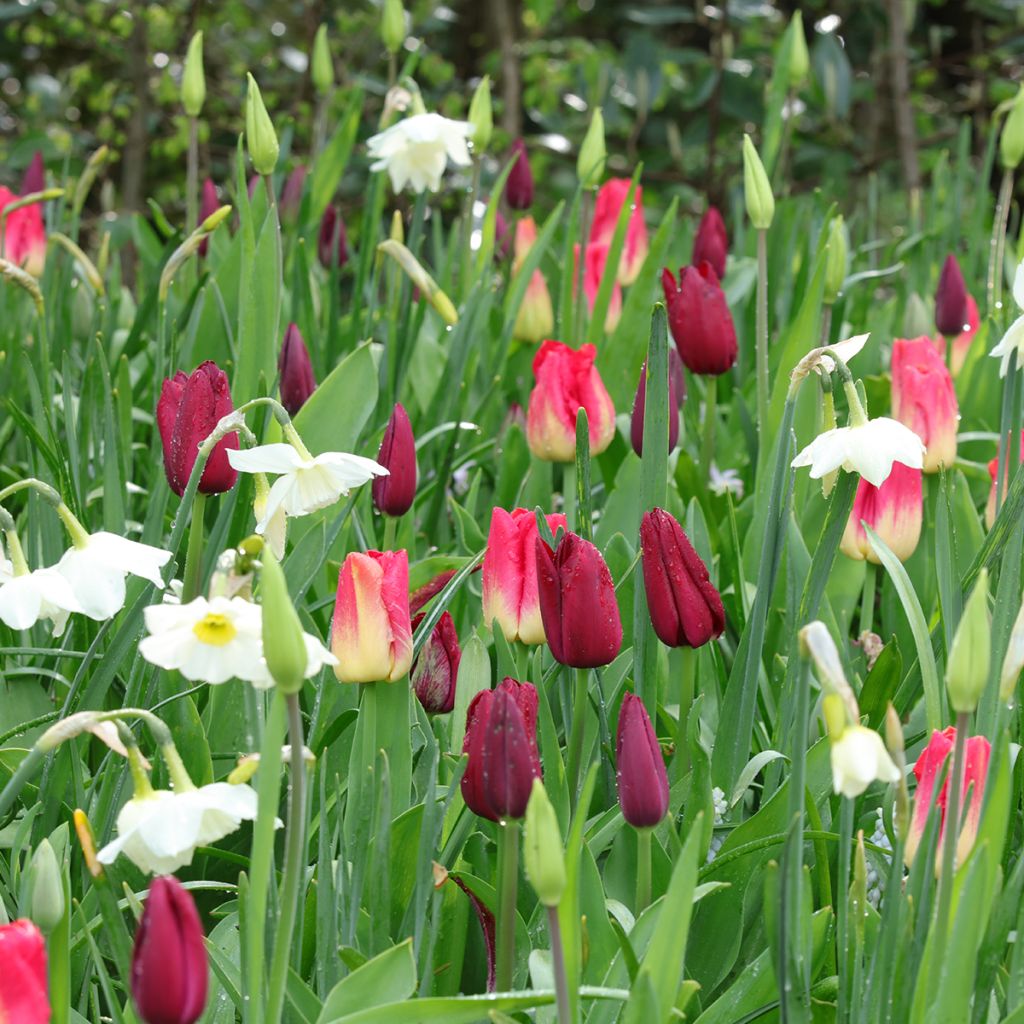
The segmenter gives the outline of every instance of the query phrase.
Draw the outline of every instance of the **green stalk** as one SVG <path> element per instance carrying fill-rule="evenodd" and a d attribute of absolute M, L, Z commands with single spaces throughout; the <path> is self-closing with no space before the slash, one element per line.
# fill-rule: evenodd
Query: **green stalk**
<path fill-rule="evenodd" d="M 1007 226 L 1007 218 L 1013 191 L 1013 170 L 1005 169 L 1002 177 L 994 215 L 992 235 L 990 239 L 990 251 L 986 290 L 987 294 L 986 313 L 991 316 L 1001 306 L 1001 296 L 1003 277 L 1004 249 Z"/>
<path fill-rule="evenodd" d="M 71 986 L 70 943 L 70 918 L 71 908 L 70 889 L 66 878 L 62 878 L 65 902 L 64 914 L 54 929 L 47 937 L 49 996 L 52 1009 L 51 1024 L 69 1024 L 72 998 Z"/>
<path fill-rule="evenodd" d="M 197 491 L 193 499 L 190 529 L 183 576 L 182 604 L 188 603 L 200 594 L 202 574 L 202 554 L 204 542 L 204 514 L 207 495 Z"/>
<path fill-rule="evenodd" d="M 28 751 L 0 793 L 0 817 L 4 817 L 17 798 L 23 786 L 32 775 L 44 756 L 44 752 L 34 745 Z"/>
<path fill-rule="evenodd" d="M 995 510 L 997 516 L 1002 505 L 1005 491 L 1011 471 L 1011 452 L 1015 449 L 1014 438 L 1014 425 L 1018 417 L 1017 411 L 1019 407 L 1018 396 L 1019 380 L 1017 354 L 1015 350 L 1010 353 L 1006 376 L 1003 383 L 1003 393 L 1000 420 L 1000 433 L 997 452 L 998 461 L 996 483 Z"/>
<path fill-rule="evenodd" d="M 584 729 L 588 697 L 589 675 L 587 669 L 576 669 L 571 730 L 568 749 L 568 780 L 571 805 L 575 811 L 579 787 L 581 764 L 583 752 Z M 574 670 L 567 667 L 566 671 L 571 681 Z"/>
<path fill-rule="evenodd" d="M 641 828 L 636 830 L 637 836 L 637 865 L 635 914 L 638 918 L 642 911 L 650 904 L 652 888 L 651 878 L 652 828 Z"/>
<path fill-rule="evenodd" d="M 717 377 L 712 376 L 707 379 L 705 394 L 703 430 L 699 461 L 699 478 L 702 482 L 707 480 L 714 450 L 714 439 L 717 411 L 717 394 L 718 390 Z M 673 410 L 669 409 L 669 415 L 673 415 Z"/>
<path fill-rule="evenodd" d="M 398 520 L 392 516 L 388 515 L 384 517 L 384 531 L 382 545 L 383 543 L 382 551 L 389 551 L 394 549 L 397 530 Z"/>
<path fill-rule="evenodd" d="M 472 247 L 473 214 L 477 195 L 479 191 L 481 174 L 481 167 L 479 158 L 474 158 L 472 162 L 472 170 L 471 185 L 467 194 L 463 225 L 463 232 L 462 245 L 463 254 L 461 280 L 461 293 L 464 301 L 467 296 L 474 282 Z"/>
<path fill-rule="evenodd" d="M 580 208 L 579 253 L 575 269 L 576 281 L 576 289 L 574 323 L 575 347 L 579 347 L 586 338 L 588 317 L 584 285 L 585 277 L 585 258 L 588 232 L 590 227 L 590 215 L 593 198 L 590 189 L 583 189 Z"/>
<path fill-rule="evenodd" d="M 670 667 L 670 675 L 674 655 L 678 655 L 679 669 L 679 708 L 678 712 L 675 753 L 678 771 L 673 773 L 674 779 L 683 778 L 690 769 L 690 755 L 688 741 L 689 717 L 695 694 L 696 673 L 698 653 L 694 648 L 682 647 L 669 651 Z"/>
<path fill-rule="evenodd" d="M 563 944 L 557 906 L 547 907 L 549 929 L 552 952 L 552 964 L 556 994 L 557 1018 L 560 1024 L 572 1024 L 571 1007 L 569 996 Z"/>
<path fill-rule="evenodd" d="M 844 1024 L 849 1018 L 848 966 L 849 928 L 849 892 L 851 849 L 853 825 L 854 800 L 841 796 L 839 851 L 839 868 L 836 897 L 837 909 L 837 947 L 839 980 L 837 1010 L 837 1024 Z"/>
<path fill-rule="evenodd" d="M 189 117 L 189 137 L 187 153 L 186 212 L 186 235 L 190 235 L 196 228 L 198 224 L 198 211 L 199 207 L 198 192 L 198 120 L 194 117 Z"/>
<path fill-rule="evenodd" d="M 757 401 L 757 421 L 760 443 L 764 444 L 767 423 L 769 402 L 768 329 L 768 282 L 767 259 L 767 232 L 759 229 L 757 237 L 757 276 L 755 345 Z"/>
<path fill-rule="evenodd" d="M 877 567 L 875 563 L 866 560 L 865 565 L 865 576 L 862 590 L 859 622 L 861 634 L 872 629 L 876 589 Z"/>
<path fill-rule="evenodd" d="M 516 900 L 518 881 L 518 861 L 520 821 L 509 820 L 498 824 L 498 890 L 499 908 L 496 939 L 496 990 L 500 992 L 511 991 L 513 982 L 515 951 Z"/>

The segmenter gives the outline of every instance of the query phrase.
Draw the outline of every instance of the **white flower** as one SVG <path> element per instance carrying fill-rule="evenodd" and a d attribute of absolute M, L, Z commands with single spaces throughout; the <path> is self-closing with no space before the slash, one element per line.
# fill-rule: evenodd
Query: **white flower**
<path fill-rule="evenodd" d="M 793 459 L 792 467 L 810 466 L 810 477 L 817 480 L 840 468 L 856 473 L 878 488 L 890 476 L 893 462 L 899 462 L 912 468 L 922 468 L 925 447 L 918 435 L 897 421 L 884 416 L 857 425 L 831 429 L 822 433 Z"/>
<path fill-rule="evenodd" d="M 449 160 L 457 166 L 469 166 L 471 161 L 466 142 L 474 130 L 469 122 L 450 120 L 436 113 L 424 113 L 407 117 L 368 140 L 368 153 L 377 160 L 370 168 L 374 171 L 388 170 L 394 192 L 399 192 L 410 182 L 415 193 L 422 193 L 426 188 L 435 193 L 440 187 L 440 181 Z"/>
<path fill-rule="evenodd" d="M 236 830 L 242 821 L 256 819 L 258 801 L 256 792 L 250 786 L 216 783 L 183 792 L 159 790 L 145 797 L 134 797 L 125 804 L 117 818 L 118 837 L 98 852 L 98 861 L 109 865 L 122 852 L 145 873 L 169 874 L 191 863 L 197 847 L 213 843 Z"/>
<path fill-rule="evenodd" d="M 830 351 L 847 363 L 862 350 L 870 335 L 869 331 L 838 342 L 829 346 L 818 347 L 811 350 L 799 361 L 791 374 L 791 380 L 796 381 L 801 380 L 814 370 L 820 375 L 823 371 L 829 373 L 833 372 L 836 366 L 835 361 L 828 353 Z"/>
<path fill-rule="evenodd" d="M 63 634 L 70 611 L 79 613 L 82 609 L 68 581 L 54 567 L 37 569 L 20 575 L 9 574 L 0 564 L 0 619 L 13 630 L 29 629 L 41 619 L 49 619 L 53 622 L 52 635 L 58 637 Z"/>
<path fill-rule="evenodd" d="M 275 443 L 244 450 L 228 450 L 229 463 L 239 472 L 281 474 L 272 486 L 255 531 L 263 534 L 280 508 L 289 516 L 303 516 L 332 505 L 352 488 L 365 483 L 375 476 L 387 475 L 389 471 L 371 459 L 347 453 L 327 452 L 315 457 L 302 455 L 292 444 Z"/>
<path fill-rule="evenodd" d="M 123 607 L 125 600 L 125 576 L 131 574 L 146 579 L 162 589 L 164 585 L 160 570 L 171 558 L 171 552 L 102 531 L 89 535 L 83 546 L 72 548 L 65 552 L 55 568 L 69 583 L 83 613 L 97 621 L 109 619 Z"/>
<path fill-rule="evenodd" d="M 271 518 L 267 522 L 263 532 L 264 539 L 277 560 L 281 561 L 284 557 L 286 547 L 287 527 L 287 517 L 284 509 L 280 506 Z M 253 504 L 254 515 L 260 523 L 264 520 L 266 508 L 269 498 L 269 487 L 262 491 L 258 485 Z M 259 481 L 266 477 L 257 477 Z"/>
<path fill-rule="evenodd" d="M 870 783 L 877 780 L 888 783 L 898 782 L 900 778 L 899 770 L 891 760 L 881 738 L 876 732 L 860 725 L 851 725 L 844 730 L 839 739 L 831 745 L 831 759 L 834 791 L 852 799 L 864 792 Z"/>
<path fill-rule="evenodd" d="M 744 484 L 736 469 L 719 470 L 713 462 L 709 470 L 709 485 L 715 494 L 720 496 L 731 492 L 741 499 L 744 491 Z"/>
<path fill-rule="evenodd" d="M 316 636 L 303 632 L 307 655 L 307 664 L 304 674 L 304 678 L 310 678 L 318 673 L 323 666 L 328 665 L 334 666 L 338 664 L 338 660 L 322 643 Z M 253 686 L 259 689 L 271 689 L 275 684 L 264 659 L 261 659 L 261 671 L 251 681 Z"/>
<path fill-rule="evenodd" d="M 1017 356 L 1016 365 L 1018 369 L 1024 368 L 1024 315 L 1017 318 L 1010 326 L 1000 341 L 990 353 L 990 357 L 1001 358 L 1000 377 L 1005 377 L 1007 372 L 1011 353 L 1016 352 Z M 1015 276 L 1013 291 L 1014 299 L 1018 307 L 1024 310 L 1024 260 L 1018 266 Z"/>

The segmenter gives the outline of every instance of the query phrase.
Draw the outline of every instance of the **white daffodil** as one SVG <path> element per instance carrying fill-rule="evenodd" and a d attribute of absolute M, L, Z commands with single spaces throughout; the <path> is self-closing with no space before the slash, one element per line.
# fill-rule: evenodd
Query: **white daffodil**
<path fill-rule="evenodd" d="M 52 635 L 57 638 L 63 634 L 70 613 L 83 611 L 69 583 L 54 567 L 42 568 L 16 575 L 4 572 L 4 567 L 0 565 L 0 619 L 12 629 L 21 630 L 30 628 L 41 619 L 52 620 Z"/>
<path fill-rule="evenodd" d="M 264 533 L 280 509 L 290 516 L 303 516 L 332 505 L 352 488 L 364 484 L 375 476 L 388 475 L 388 470 L 371 459 L 347 453 L 329 452 L 316 456 L 301 452 L 289 443 L 275 443 L 244 450 L 228 450 L 229 463 L 239 472 L 280 474 L 272 486 L 256 528 L 257 533 Z"/>
<path fill-rule="evenodd" d="M 730 492 L 736 495 L 737 499 L 742 498 L 744 490 L 744 485 L 742 480 L 739 476 L 738 470 L 730 468 L 720 470 L 713 462 L 709 469 L 709 486 L 714 493 L 720 496 Z"/>
<path fill-rule="evenodd" d="M 828 353 L 833 353 L 846 364 L 863 349 L 870 335 L 869 332 L 840 341 L 828 346 L 817 347 L 809 351 L 798 363 L 791 374 L 791 380 L 796 381 L 802 380 L 813 370 L 820 374 L 823 372 L 832 373 L 836 367 L 835 359 Z"/>
<path fill-rule="evenodd" d="M 307 665 L 304 674 L 304 678 L 310 678 L 315 675 L 326 665 L 334 666 L 338 664 L 338 660 L 322 643 L 319 639 L 312 635 L 304 632 L 303 636 L 307 653 Z M 271 689 L 275 684 L 264 659 L 261 659 L 261 672 L 251 679 L 252 685 L 259 689 Z"/>
<path fill-rule="evenodd" d="M 872 730 L 860 725 L 848 725 L 831 747 L 831 760 L 834 791 L 851 799 L 864 792 L 871 783 L 876 780 L 888 783 L 898 782 L 900 778 L 899 770 L 891 759 L 880 736 Z"/>
<path fill-rule="evenodd" d="M 1001 358 L 1000 376 L 1004 378 L 1008 370 L 1011 353 L 1016 352 L 1017 356 L 1016 365 L 1018 369 L 1024 368 L 1024 315 L 1020 315 L 1010 326 L 1003 337 L 990 353 L 990 357 Z M 1013 294 L 1015 302 L 1020 309 L 1024 310 L 1024 260 L 1018 266 L 1015 276 L 1013 288 Z"/>
<path fill-rule="evenodd" d="M 368 140 L 368 153 L 377 161 L 370 166 L 373 171 L 387 170 L 394 191 L 399 192 L 410 182 L 415 193 L 421 193 L 426 189 L 436 193 L 448 162 L 458 166 L 469 166 L 471 162 L 467 142 L 473 132 L 473 126 L 468 122 L 450 120 L 436 113 L 422 113 L 407 117 Z"/>
<path fill-rule="evenodd" d="M 892 418 L 880 417 L 854 425 L 827 430 L 817 437 L 792 460 L 792 468 L 810 466 L 811 479 L 819 479 L 840 468 L 850 472 L 855 472 L 877 488 L 889 477 L 894 462 L 899 462 L 912 468 L 922 468 L 925 448 L 923 442 L 912 430 Z"/>
<path fill-rule="evenodd" d="M 126 592 L 125 577 L 130 574 L 146 579 L 162 589 L 164 585 L 160 570 L 171 558 L 170 552 L 107 532 L 102 531 L 86 535 L 62 556 L 55 568 L 69 583 L 82 612 L 94 620 L 101 621 L 111 618 L 124 606 Z"/>
<path fill-rule="evenodd" d="M 142 797 L 134 797 L 125 804 L 117 818 L 118 837 L 98 852 L 98 861 L 110 865 L 122 851 L 142 871 L 154 874 L 169 874 L 191 863 L 197 847 L 214 843 L 236 830 L 242 821 L 256 819 L 258 801 L 256 792 L 250 786 L 216 783 L 178 793 L 160 789 Z"/>
<path fill-rule="evenodd" d="M 273 516 L 269 518 L 263 532 L 264 539 L 276 559 L 280 562 L 284 557 L 286 547 L 287 527 L 287 517 L 283 507 L 278 507 Z M 255 475 L 256 486 L 253 507 L 254 514 L 258 522 L 263 522 L 270 493 L 270 488 L 266 481 L 265 475 L 260 473 Z"/>

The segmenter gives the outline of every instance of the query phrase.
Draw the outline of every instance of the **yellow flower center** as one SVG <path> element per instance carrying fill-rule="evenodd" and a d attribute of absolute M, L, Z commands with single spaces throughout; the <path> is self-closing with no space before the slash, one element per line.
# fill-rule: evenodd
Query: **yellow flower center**
<path fill-rule="evenodd" d="M 213 646 L 222 646 L 230 642 L 236 636 L 237 631 L 230 619 L 224 614 L 211 612 L 193 626 L 193 630 L 200 642 Z"/>

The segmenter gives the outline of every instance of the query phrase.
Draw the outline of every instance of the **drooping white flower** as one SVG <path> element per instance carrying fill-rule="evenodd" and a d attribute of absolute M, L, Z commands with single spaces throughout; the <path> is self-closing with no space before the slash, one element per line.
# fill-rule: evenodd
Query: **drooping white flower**
<path fill-rule="evenodd" d="M 1001 358 L 1000 377 L 1005 377 L 1008 370 L 1011 353 L 1016 352 L 1017 356 L 1016 365 L 1017 369 L 1024 369 L 1024 315 L 1020 315 L 1009 327 L 1003 337 L 990 353 L 990 357 Z M 1024 259 L 1017 267 L 1014 281 L 1013 290 L 1014 300 L 1019 308 L 1024 310 Z"/>
<path fill-rule="evenodd" d="M 831 761 L 834 791 L 848 798 L 853 798 L 864 792 L 871 783 L 876 780 L 888 783 L 898 782 L 900 778 L 899 770 L 891 759 L 879 734 L 861 725 L 848 725 L 831 747 Z"/>
<path fill-rule="evenodd" d="M 387 170 L 394 191 L 399 192 L 410 182 L 415 193 L 422 193 L 426 188 L 435 193 L 440 187 L 440 181 L 449 161 L 457 166 L 467 166 L 471 163 L 467 142 L 474 129 L 469 122 L 451 120 L 436 113 L 422 113 L 407 117 L 368 140 L 368 153 L 376 161 L 370 166 L 373 171 Z"/>
<path fill-rule="evenodd" d="M 810 466 L 811 479 L 819 479 L 840 468 L 850 472 L 855 472 L 877 488 L 889 477 L 894 462 L 899 462 L 912 468 L 922 468 L 925 447 L 918 435 L 898 421 L 884 416 L 855 425 L 830 429 L 819 435 L 792 460 L 792 468 Z"/>
<path fill-rule="evenodd" d="M 827 353 L 832 352 L 846 364 L 863 349 L 870 335 L 869 332 L 845 339 L 828 346 L 817 347 L 809 351 L 798 363 L 791 374 L 791 380 L 796 381 L 802 380 L 813 370 L 819 374 L 833 372 L 836 367 L 835 360 Z"/>
<path fill-rule="evenodd" d="M 307 664 L 304 674 L 304 678 L 310 678 L 318 673 L 320 669 L 327 665 L 333 666 L 338 664 L 338 659 L 322 643 L 319 639 L 312 635 L 304 632 L 303 636 L 307 654 Z M 264 659 L 261 659 L 261 672 L 251 680 L 253 686 L 259 689 L 269 689 L 276 685 Z"/>
<path fill-rule="evenodd" d="M 42 568 L 16 575 L 4 571 L 4 566 L 0 564 L 0 619 L 12 629 L 21 630 L 30 628 L 42 619 L 50 619 L 53 625 L 51 634 L 56 638 L 63 634 L 70 613 L 83 611 L 69 582 L 54 567 Z"/>

